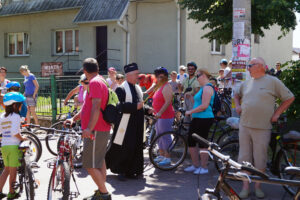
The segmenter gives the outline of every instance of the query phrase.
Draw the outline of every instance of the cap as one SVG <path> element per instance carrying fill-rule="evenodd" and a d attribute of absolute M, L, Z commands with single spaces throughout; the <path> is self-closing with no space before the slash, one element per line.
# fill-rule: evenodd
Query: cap
<path fill-rule="evenodd" d="M 182 64 L 179 68 L 180 70 L 184 70 L 185 72 L 186 68 L 184 65 L 183 66 Z"/>
<path fill-rule="evenodd" d="M 26 100 L 25 99 L 25 98 L 21 93 L 17 92 L 10 92 L 6 94 L 5 93 L 3 100 L 4 105 L 7 106 L 12 105 L 14 103 L 20 103 Z"/>
<path fill-rule="evenodd" d="M 227 59 L 222 59 L 220 62 L 220 64 L 223 64 L 227 65 L 228 63 Z"/>
<path fill-rule="evenodd" d="M 195 67 L 196 70 L 197 68 L 197 66 L 195 62 L 189 62 L 187 65 L 187 67 L 191 66 Z"/>
<path fill-rule="evenodd" d="M 138 70 L 138 65 L 135 63 L 130 63 L 132 64 L 125 65 L 124 68 L 125 73 L 128 73 L 133 71 Z"/>

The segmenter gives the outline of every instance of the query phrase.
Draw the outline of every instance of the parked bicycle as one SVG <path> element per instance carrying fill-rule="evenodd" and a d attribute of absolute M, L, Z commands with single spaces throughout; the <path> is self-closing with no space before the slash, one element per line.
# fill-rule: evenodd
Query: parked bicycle
<path fill-rule="evenodd" d="M 246 163 L 240 164 L 231 159 L 230 156 L 227 156 L 219 152 L 219 147 L 216 143 L 211 143 L 203 138 L 197 135 L 198 134 L 193 134 L 193 138 L 202 144 L 208 147 L 208 151 L 214 155 L 214 157 L 223 163 L 223 167 L 221 169 L 219 177 L 215 188 L 211 189 L 206 189 L 205 193 L 202 197 L 202 200 L 223 199 L 221 194 L 225 194 L 225 196 L 232 200 L 237 200 L 241 199 L 234 189 L 226 180 L 231 179 L 229 180 L 248 181 L 257 182 L 269 184 L 287 186 L 292 187 L 296 187 L 297 189 L 296 193 L 293 195 L 293 199 L 296 200 L 300 197 L 300 181 L 290 180 L 275 178 L 270 177 L 266 174 L 253 167 L 250 163 Z M 288 167 L 284 169 L 285 173 L 296 176 L 300 176 L 300 168 L 296 167 Z M 235 173 L 230 172 L 231 167 L 235 169 Z M 201 195 L 198 188 L 199 200 Z M 252 175 L 245 174 L 245 170 L 247 172 Z"/>

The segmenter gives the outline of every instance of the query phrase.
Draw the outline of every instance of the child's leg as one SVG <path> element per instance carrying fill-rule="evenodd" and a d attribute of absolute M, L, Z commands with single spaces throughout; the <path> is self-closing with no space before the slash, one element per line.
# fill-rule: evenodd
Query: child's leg
<path fill-rule="evenodd" d="M 9 191 L 11 194 L 15 192 L 14 191 L 13 187 L 12 187 L 14 182 L 16 182 L 17 167 L 9 167 L 9 176 L 10 174 L 9 183 L 9 187 L 10 187 Z"/>
<path fill-rule="evenodd" d="M 9 167 L 5 167 L 0 177 L 0 191 L 1 193 L 6 182 L 7 178 L 9 174 Z"/>

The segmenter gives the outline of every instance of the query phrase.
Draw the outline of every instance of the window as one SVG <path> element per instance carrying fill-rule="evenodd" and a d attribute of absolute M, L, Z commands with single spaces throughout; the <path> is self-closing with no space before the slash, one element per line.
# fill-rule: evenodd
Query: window
<path fill-rule="evenodd" d="M 8 55 L 11 56 L 28 56 L 29 54 L 29 37 L 28 33 L 8 33 Z"/>
<path fill-rule="evenodd" d="M 77 54 L 79 51 L 79 31 L 77 30 L 58 30 L 60 31 L 55 31 L 55 49 L 54 53 L 57 54 L 62 54 L 66 53 L 73 54 Z"/>
<path fill-rule="evenodd" d="M 218 42 L 215 38 L 211 43 L 211 53 L 214 54 L 222 54 L 222 46 L 219 41 Z"/>

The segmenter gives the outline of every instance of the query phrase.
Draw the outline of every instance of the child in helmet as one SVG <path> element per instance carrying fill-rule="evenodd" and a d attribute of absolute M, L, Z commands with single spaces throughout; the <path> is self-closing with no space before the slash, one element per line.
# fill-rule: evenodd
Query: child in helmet
<path fill-rule="evenodd" d="M 7 92 L 18 92 L 20 91 L 20 87 L 21 87 L 19 82 L 18 82 L 12 81 L 14 82 L 9 82 L 6 86 Z M 27 110 L 26 98 L 23 103 L 22 101 L 22 107 L 20 113 L 21 117 L 22 117 L 26 118 Z"/>
<path fill-rule="evenodd" d="M 25 99 L 23 95 L 17 92 L 10 92 L 4 95 L 3 101 L 5 106 L 5 113 L 2 113 L 0 117 L 0 131 L 2 134 L 2 146 L 1 150 L 5 168 L 4 169 L 0 177 L 0 199 L 1 199 L 7 196 L 1 192 L 4 186 L 8 176 L 10 176 L 9 181 L 9 194 L 7 195 L 8 199 L 14 199 L 20 196 L 13 188 L 13 184 L 16 180 L 17 169 L 20 165 L 19 159 L 20 155 L 20 152 L 18 148 L 21 141 L 25 140 L 27 139 L 21 136 L 20 131 L 21 118 L 19 113 L 21 109 L 22 103 Z"/>

